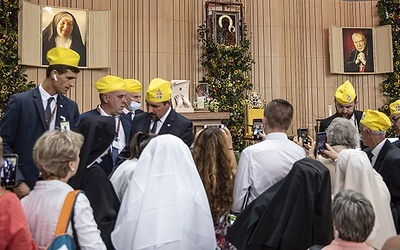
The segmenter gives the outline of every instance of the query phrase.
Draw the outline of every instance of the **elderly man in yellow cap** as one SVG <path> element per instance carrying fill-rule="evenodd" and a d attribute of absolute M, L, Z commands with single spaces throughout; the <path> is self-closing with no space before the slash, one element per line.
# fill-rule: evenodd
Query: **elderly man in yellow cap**
<path fill-rule="evenodd" d="M 326 131 L 326 130 L 334 118 L 338 117 L 342 117 L 348 119 L 353 123 L 355 127 L 358 127 L 360 120 L 362 116 L 362 111 L 355 110 L 355 107 L 358 102 L 356 93 L 354 88 L 350 81 L 346 80 L 343 84 L 338 87 L 336 91 L 334 96 L 334 100 L 336 111 L 336 113 L 320 122 L 319 131 L 322 132 Z"/>
<path fill-rule="evenodd" d="M 389 190 L 391 198 L 391 206 L 397 233 L 400 233 L 400 156 L 400 149 L 398 148 L 385 138 L 386 132 L 391 126 L 391 122 L 388 116 L 380 111 L 372 110 L 365 110 L 361 119 L 360 124 L 361 137 L 363 142 L 368 148 L 364 149 L 371 161 L 373 168 L 381 175 Z"/>
<path fill-rule="evenodd" d="M 81 118 L 92 115 L 111 116 L 115 118 L 115 133 L 116 135 L 107 155 L 103 156 L 100 165 L 108 176 L 113 170 L 118 155 L 129 142 L 129 138 L 132 122 L 130 116 L 124 113 L 123 113 L 126 103 L 126 97 L 127 93 L 125 89 L 125 84 L 123 79 L 116 76 L 108 75 L 98 80 L 95 84 L 95 87 L 99 93 L 100 104 L 94 109 L 86 112 L 81 115 Z"/>
<path fill-rule="evenodd" d="M 19 158 L 19 170 L 17 173 L 17 186 L 13 191 L 21 198 L 28 194 L 35 184 L 39 177 L 39 172 L 32 158 L 32 152 L 33 146 L 37 139 L 47 130 L 52 130 L 56 127 L 63 129 L 76 129 L 79 123 L 79 112 L 77 103 L 66 97 L 65 95 L 70 88 L 74 87 L 79 70 L 78 65 L 80 58 L 79 54 L 72 50 L 58 47 L 48 51 L 47 56 L 49 63 L 46 73 L 46 78 L 37 88 L 22 93 L 18 93 L 11 96 L 1 123 L 0 134 L 3 139 L 4 154 L 18 154 Z"/>
<path fill-rule="evenodd" d="M 389 105 L 390 109 L 390 114 L 393 125 L 394 128 L 397 135 L 400 134 L 400 100 L 396 100 L 398 101 L 393 102 Z M 393 144 L 400 148 L 400 140 L 396 140 L 398 141 L 393 142 Z"/>
<path fill-rule="evenodd" d="M 142 85 L 138 80 L 134 79 L 124 79 L 125 87 L 127 93 L 126 97 L 127 101 L 125 106 L 124 113 L 130 115 L 132 120 L 136 114 L 142 113 L 144 112 L 141 108 L 142 89 Z"/>

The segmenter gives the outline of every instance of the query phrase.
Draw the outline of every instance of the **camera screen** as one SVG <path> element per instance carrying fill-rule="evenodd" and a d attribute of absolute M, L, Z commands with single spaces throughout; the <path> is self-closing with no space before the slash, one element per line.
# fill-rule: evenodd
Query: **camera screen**
<path fill-rule="evenodd" d="M 326 137 L 326 133 L 324 132 L 320 132 L 318 133 L 317 134 L 317 142 L 316 149 L 318 154 L 321 154 L 321 151 L 325 150 Z"/>
<path fill-rule="evenodd" d="M 304 147 L 304 144 L 308 144 L 308 129 L 306 128 L 299 128 L 297 131 L 299 139 L 300 140 L 302 141 Z"/>
<path fill-rule="evenodd" d="M 252 133 L 254 141 L 255 140 L 260 140 L 262 139 L 260 135 L 260 133 L 263 133 L 263 128 L 262 119 L 254 119 L 253 122 Z"/>
<path fill-rule="evenodd" d="M 0 171 L 1 182 L 1 186 L 6 187 L 14 187 L 16 183 L 16 174 L 18 163 L 18 158 L 16 154 L 6 154 L 3 156 L 3 160 Z"/>

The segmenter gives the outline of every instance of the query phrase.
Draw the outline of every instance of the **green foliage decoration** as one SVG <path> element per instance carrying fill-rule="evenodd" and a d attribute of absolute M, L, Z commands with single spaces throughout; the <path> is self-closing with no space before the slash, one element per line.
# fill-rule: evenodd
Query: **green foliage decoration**
<path fill-rule="evenodd" d="M 378 14 L 380 19 L 380 25 L 391 25 L 392 34 L 393 52 L 393 60 L 394 72 L 387 74 L 387 79 L 382 82 L 381 87 L 383 95 L 386 99 L 385 103 L 379 110 L 390 116 L 389 104 L 394 101 L 400 99 L 400 0 L 379 0 L 377 3 Z M 392 128 L 387 135 L 389 137 L 394 137 L 395 132 Z"/>
<path fill-rule="evenodd" d="M 26 67 L 19 65 L 18 60 L 18 13 L 20 10 L 19 0 L 0 0 L 0 74 L 1 78 L 0 83 L 0 117 L 1 117 L 8 102 L 9 97 L 14 93 L 21 92 L 34 88 L 36 85 L 32 82 L 27 83 L 27 76 L 25 73 Z"/>
<path fill-rule="evenodd" d="M 246 26 L 244 26 L 243 36 L 237 45 L 221 44 L 213 40 L 210 27 L 203 23 L 198 28 L 199 40 L 203 50 L 201 57 L 201 64 L 205 69 L 206 73 L 205 76 L 208 82 L 209 88 L 209 96 L 218 101 L 218 112 L 230 112 L 230 119 L 222 121 L 230 130 L 232 135 L 234 150 L 241 151 L 245 146 L 244 136 L 246 132 L 246 126 L 244 117 L 246 105 L 245 95 L 247 90 L 251 90 L 253 86 L 249 72 L 251 71 L 254 61 L 250 49 L 250 39 L 246 37 Z"/>

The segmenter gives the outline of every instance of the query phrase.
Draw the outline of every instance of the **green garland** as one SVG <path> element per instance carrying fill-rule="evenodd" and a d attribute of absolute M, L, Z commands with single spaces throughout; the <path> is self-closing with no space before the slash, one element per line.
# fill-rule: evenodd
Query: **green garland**
<path fill-rule="evenodd" d="M 31 82 L 27 83 L 27 75 L 23 72 L 27 69 L 23 66 L 18 65 L 18 12 L 20 11 L 19 0 L 0 0 L 0 73 L 1 77 L 0 86 L 0 117 L 1 117 L 8 102 L 9 97 L 13 94 L 18 92 L 22 92 L 35 87 L 35 83 Z"/>
<path fill-rule="evenodd" d="M 203 24 L 198 27 L 199 40 L 203 46 L 203 52 L 201 58 L 201 64 L 207 72 L 205 76 L 208 78 L 209 94 L 213 99 L 213 103 L 218 102 L 218 111 L 230 113 L 230 119 L 222 121 L 230 130 L 232 135 L 234 148 L 237 151 L 241 151 L 245 146 L 244 136 L 247 128 L 245 124 L 246 123 L 244 117 L 246 104 L 245 95 L 246 91 L 253 88 L 249 74 L 254 63 L 250 49 L 250 39 L 246 38 L 246 26 L 244 27 L 244 34 L 239 45 L 231 45 L 218 43 L 213 40 L 211 35 L 210 28 Z"/>
<path fill-rule="evenodd" d="M 377 2 L 378 13 L 380 20 L 380 25 L 391 25 L 392 34 L 393 50 L 393 58 L 394 72 L 387 74 L 387 79 L 383 81 L 381 85 L 382 93 L 386 98 L 385 105 L 378 109 L 390 116 L 389 104 L 399 99 L 400 99 L 400 0 L 381 0 Z M 388 132 L 388 137 L 394 137 L 394 131 L 392 130 Z"/>

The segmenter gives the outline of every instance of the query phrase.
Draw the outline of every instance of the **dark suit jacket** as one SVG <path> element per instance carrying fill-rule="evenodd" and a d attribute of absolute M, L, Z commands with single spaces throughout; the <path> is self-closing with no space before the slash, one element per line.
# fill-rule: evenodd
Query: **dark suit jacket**
<path fill-rule="evenodd" d="M 375 163 L 373 167 L 379 173 L 380 173 L 390 192 L 391 198 L 391 202 L 400 202 L 400 149 L 394 145 L 389 141 L 387 139 L 378 155 Z"/>
<path fill-rule="evenodd" d="M 14 153 L 19 155 L 19 170 L 17 173 L 17 181 L 24 181 L 32 190 L 39 175 L 39 171 L 33 162 L 32 152 L 34 144 L 39 137 L 46 131 L 45 113 L 42 102 L 41 96 L 38 88 L 20 93 L 15 94 L 11 96 L 3 117 L 0 129 L 0 135 L 3 139 L 4 153 Z M 55 126 L 60 128 L 60 116 L 65 117 L 66 121 L 69 121 L 71 130 L 76 130 L 79 123 L 79 111 L 76 103 L 59 93 L 57 101 L 57 108 L 55 120 Z"/>
<path fill-rule="evenodd" d="M 382 177 L 388 188 L 390 193 L 391 199 L 391 205 L 392 213 L 394 220 L 395 227 L 398 234 L 400 233 L 400 149 L 390 142 L 387 139 L 378 155 L 375 163 L 373 167 Z M 370 148 L 363 150 L 369 154 L 370 154 L 371 150 Z"/>
<path fill-rule="evenodd" d="M 167 117 L 160 130 L 158 134 L 160 135 L 165 134 L 171 134 L 181 138 L 188 147 L 191 147 L 194 141 L 193 126 L 192 122 L 175 111 L 172 108 L 170 113 Z M 147 112 L 146 112 L 135 115 L 134 119 L 132 122 L 132 126 L 130 138 L 132 138 L 134 134 L 138 132 L 149 133 L 150 129 L 150 119 Z M 119 159 L 117 161 L 117 166 L 125 160 L 130 157 L 130 148 L 128 143 L 127 145 L 119 155 Z"/>
<path fill-rule="evenodd" d="M 334 119 L 338 117 L 340 117 L 340 115 L 336 112 L 335 114 L 321 121 L 320 124 L 319 128 L 319 132 L 325 132 L 326 130 L 329 126 L 333 120 Z M 357 125 L 361 124 L 360 123 L 361 118 L 363 114 L 363 112 L 358 110 L 355 110 L 354 112 L 356 120 L 357 120 Z"/>
<path fill-rule="evenodd" d="M 120 115 L 121 119 L 121 123 L 124 130 L 125 138 L 125 145 L 129 145 L 132 123 L 130 116 L 130 115 L 123 113 Z M 114 168 L 114 164 L 112 158 L 112 156 L 110 150 L 109 150 L 108 154 L 102 157 L 102 162 L 99 164 L 101 167 L 105 172 L 107 176 L 111 174 L 111 173 Z M 100 114 L 97 109 L 94 109 L 81 114 L 81 119 L 88 116 L 92 115 L 96 115 L 99 116 Z"/>

